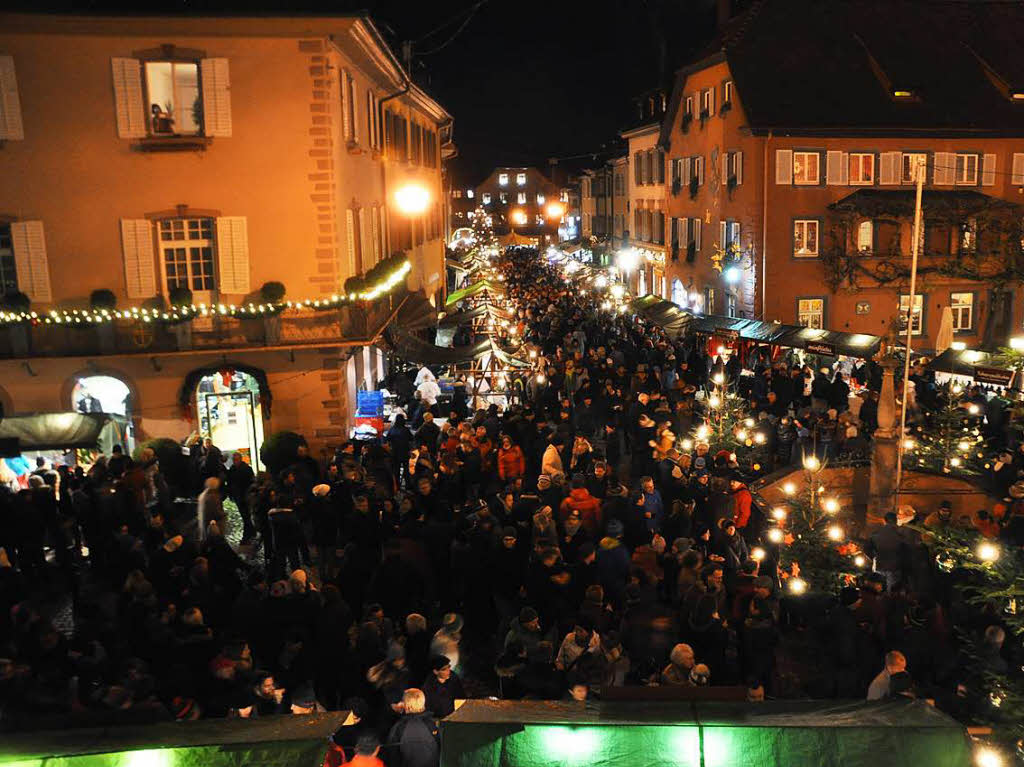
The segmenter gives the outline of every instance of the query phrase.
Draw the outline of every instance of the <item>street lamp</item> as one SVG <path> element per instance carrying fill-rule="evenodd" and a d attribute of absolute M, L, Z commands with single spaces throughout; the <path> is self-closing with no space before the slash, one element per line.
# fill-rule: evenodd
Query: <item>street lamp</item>
<path fill-rule="evenodd" d="M 528 219 L 527 214 L 521 209 L 516 209 L 511 212 L 511 219 L 512 223 L 521 226 L 526 224 Z"/>
<path fill-rule="evenodd" d="M 425 186 L 416 182 L 409 182 L 398 188 L 395 193 L 394 198 L 398 211 L 408 216 L 420 215 L 427 211 L 430 200 L 430 192 Z"/>
<path fill-rule="evenodd" d="M 546 206 L 545 211 L 548 218 L 555 219 L 561 219 L 565 211 L 564 207 L 561 203 L 555 202 L 551 202 Z"/>

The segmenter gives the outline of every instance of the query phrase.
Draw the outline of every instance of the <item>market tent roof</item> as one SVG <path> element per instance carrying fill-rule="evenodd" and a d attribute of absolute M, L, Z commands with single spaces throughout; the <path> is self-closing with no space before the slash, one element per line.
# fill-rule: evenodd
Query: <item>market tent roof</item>
<path fill-rule="evenodd" d="M 639 314 L 652 323 L 662 328 L 673 338 L 677 338 L 686 332 L 693 318 L 690 314 L 686 312 L 674 303 L 651 294 L 635 299 L 631 303 L 631 307 L 635 313 Z"/>
<path fill-rule="evenodd" d="M 870 359 L 878 352 L 883 339 L 876 335 L 852 333 L 802 327 L 792 327 L 778 343 L 788 347 L 807 349 L 809 344 L 826 344 L 834 347 L 836 354 L 865 359 Z"/>
<path fill-rule="evenodd" d="M 880 753 L 887 767 L 907 767 L 926 764 L 938 767 L 961 767 L 969 761 L 970 746 L 963 727 L 927 703 L 912 700 L 846 703 L 801 701 L 742 703 L 684 701 L 667 703 L 625 702 L 574 703 L 471 700 L 442 722 L 442 767 L 531 767 L 567 763 L 609 767 L 662 767 L 667 764 L 696 767 L 760 767 L 767 764 L 818 765 L 825 767 L 877 767 Z"/>
<path fill-rule="evenodd" d="M 975 373 L 975 368 L 979 366 L 992 366 L 993 355 L 987 352 L 971 350 L 956 350 L 951 348 L 946 350 L 928 363 L 926 367 L 932 371 L 958 375 L 973 378 Z"/>
<path fill-rule="evenodd" d="M 489 338 L 474 345 L 461 347 L 442 347 L 396 329 L 389 329 L 388 336 L 395 354 L 406 361 L 422 365 L 449 365 L 465 363 L 473 360 L 490 351 L 491 346 Z"/>
<path fill-rule="evenodd" d="M 859 189 L 830 204 L 828 209 L 841 213 L 870 214 L 874 217 L 913 217 L 916 205 L 916 192 L 912 189 Z M 973 190 L 949 190 L 925 189 L 922 193 L 922 208 L 926 214 L 945 217 L 964 218 L 972 214 L 987 210 L 998 209 L 1013 211 L 1021 206 L 1014 203 Z"/>
<path fill-rule="evenodd" d="M 65 728 L 24 733 L 5 733 L 0 742 L 0 764 L 16 763 L 20 767 L 41 767 L 45 764 L 58 763 L 66 767 L 122 767 L 129 764 L 173 765 L 177 767 L 235 767 L 241 764 L 272 764 L 276 767 L 305 767 L 322 764 L 328 738 L 347 717 L 347 710 L 306 716 L 283 715 L 244 719 L 219 719 L 96 728 Z"/>
<path fill-rule="evenodd" d="M 511 315 L 507 312 L 490 303 L 486 303 L 467 310 L 453 313 L 445 316 L 439 322 L 439 327 L 445 328 L 458 326 L 471 321 L 486 314 L 497 320 L 507 320 L 511 319 Z"/>
<path fill-rule="evenodd" d="M 393 321 L 394 325 L 402 328 L 407 331 L 419 330 L 434 326 L 437 321 L 437 311 L 427 298 L 419 293 L 411 293 L 404 301 Z"/>
<path fill-rule="evenodd" d="M 798 330 L 798 326 L 784 325 L 779 323 L 741 318 L 734 318 L 716 315 L 695 316 L 692 326 L 693 331 L 710 335 L 722 332 L 736 332 L 740 338 L 752 341 L 784 346 L 791 345 L 783 342 L 790 331 Z"/>
<path fill-rule="evenodd" d="M 82 448 L 89 448 L 97 446 L 105 430 L 118 429 L 125 423 L 125 419 L 118 415 L 102 413 L 81 413 L 70 411 L 9 416 L 0 421 L 0 440 L 16 440 L 21 451 Z"/>
<path fill-rule="evenodd" d="M 449 295 L 446 301 L 446 306 L 452 306 L 465 299 L 486 291 L 504 296 L 505 288 L 498 283 L 484 279 Z"/>

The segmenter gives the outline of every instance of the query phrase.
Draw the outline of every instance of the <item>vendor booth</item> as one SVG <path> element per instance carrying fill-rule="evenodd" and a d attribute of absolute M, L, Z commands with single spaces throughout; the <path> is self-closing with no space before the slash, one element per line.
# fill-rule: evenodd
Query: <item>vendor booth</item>
<path fill-rule="evenodd" d="M 504 298 L 506 292 L 503 286 L 499 282 L 483 279 L 463 289 L 450 294 L 445 303 L 446 308 L 454 307 L 464 300 L 471 300 L 475 303 Z"/>
<path fill-rule="evenodd" d="M 323 764 L 329 737 L 346 718 L 349 712 L 340 711 L 322 714 L 263 716 L 256 718 L 217 719 L 94 728 L 68 728 L 4 735 L 0 747 L 0 764 L 21 767 L 45 767 L 49 765 L 64 767 L 238 767 L 245 764 L 254 767 L 318 767 Z"/>
<path fill-rule="evenodd" d="M 1015 371 L 1003 368 L 994 362 L 994 355 L 983 351 L 950 348 L 930 361 L 926 367 L 935 372 L 937 382 L 942 383 L 951 380 L 962 385 L 978 384 L 1002 391 L 1020 384 L 1015 381 Z"/>
<path fill-rule="evenodd" d="M 21 485 L 35 468 L 35 459 L 41 455 L 50 465 L 81 465 L 87 469 L 99 454 L 109 455 L 115 445 L 120 445 L 128 455 L 133 448 L 129 422 L 125 417 L 107 413 L 82 413 L 70 411 L 9 416 L 0 421 L 0 455 L 3 459 L 5 479 L 16 478 Z"/>
<path fill-rule="evenodd" d="M 611 767 L 763 767 L 774 764 L 789 767 L 904 767 L 963 767 L 970 763 L 970 744 L 962 726 L 924 701 L 903 700 L 880 702 L 835 703 L 778 701 L 751 703 L 688 701 L 648 703 L 605 702 L 584 704 L 568 702 L 469 701 L 441 722 L 441 767 L 545 767 L 552 765 Z"/>

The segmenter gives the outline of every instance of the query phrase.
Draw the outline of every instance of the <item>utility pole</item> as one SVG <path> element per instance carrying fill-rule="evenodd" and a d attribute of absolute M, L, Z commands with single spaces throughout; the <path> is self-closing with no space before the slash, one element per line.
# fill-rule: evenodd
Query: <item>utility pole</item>
<path fill-rule="evenodd" d="M 404 65 L 407 74 L 411 79 L 412 75 L 412 63 L 413 41 L 404 41 L 402 44 L 402 52 Z"/>
<path fill-rule="evenodd" d="M 902 477 L 909 381 L 909 377 L 913 331 L 917 274 L 922 207 L 923 184 L 926 173 L 926 165 L 923 158 L 915 158 L 917 161 L 915 170 L 916 192 L 913 232 L 910 289 L 908 304 L 906 336 L 900 426 L 898 442 L 896 482 L 895 488 L 898 495 Z M 922 307 L 922 323 L 923 319 L 923 305 Z"/>

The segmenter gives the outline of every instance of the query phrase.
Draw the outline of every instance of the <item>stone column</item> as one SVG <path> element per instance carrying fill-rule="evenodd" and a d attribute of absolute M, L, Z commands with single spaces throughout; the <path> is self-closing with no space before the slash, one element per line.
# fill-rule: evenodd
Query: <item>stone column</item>
<path fill-rule="evenodd" d="M 887 512 L 896 510 L 896 476 L 898 455 L 899 425 L 899 414 L 896 403 L 894 375 L 899 362 L 893 355 L 887 355 L 878 362 L 883 370 L 882 384 L 878 406 L 878 428 L 874 434 L 872 446 L 870 484 L 868 507 L 868 519 L 882 519 Z"/>

